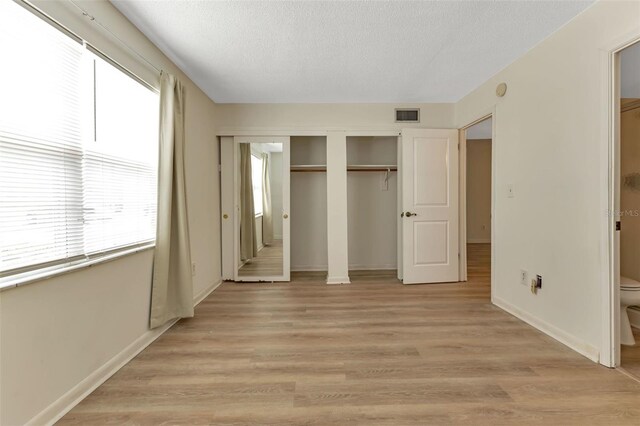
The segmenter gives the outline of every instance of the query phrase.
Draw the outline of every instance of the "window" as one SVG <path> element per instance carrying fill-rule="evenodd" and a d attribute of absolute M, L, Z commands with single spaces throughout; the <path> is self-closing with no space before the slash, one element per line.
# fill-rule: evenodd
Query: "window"
<path fill-rule="evenodd" d="M 254 202 L 254 211 L 256 216 L 262 215 L 263 211 L 262 198 L 262 194 L 263 180 L 262 171 L 263 163 L 262 159 L 254 155 L 251 156 L 252 176 L 252 182 Z"/>
<path fill-rule="evenodd" d="M 0 275 L 5 276 L 46 266 L 65 263 L 121 248 L 154 242 L 155 234 L 158 149 L 158 95 L 105 60 L 92 53 L 79 42 L 13 2 L 0 2 L 0 54 L 5 64 L 0 69 L 0 77 L 5 83 L 0 101 Z"/>

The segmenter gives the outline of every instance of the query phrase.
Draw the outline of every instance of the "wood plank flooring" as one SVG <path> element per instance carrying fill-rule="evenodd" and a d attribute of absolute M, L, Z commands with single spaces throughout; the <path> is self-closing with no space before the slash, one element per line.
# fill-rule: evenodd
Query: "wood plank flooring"
<path fill-rule="evenodd" d="M 487 425 L 491 424 L 546 425 L 616 425 L 640 423 L 640 385 L 623 374 L 595 364 L 489 303 L 489 246 L 469 246 L 469 283 L 405 286 L 394 280 L 356 275 L 351 285 L 326 286 L 322 273 L 304 277 L 295 273 L 293 282 L 272 284 L 225 283 L 196 308 L 196 317 L 178 323 L 65 416 L 60 425 L 141 424 L 306 425 Z"/>
<path fill-rule="evenodd" d="M 283 276 L 283 245 L 282 240 L 274 240 L 271 245 L 263 247 L 258 253 L 258 255 L 249 262 L 244 264 L 238 271 L 239 276 L 245 276 L 249 277 L 258 276 Z"/>
<path fill-rule="evenodd" d="M 621 365 L 624 370 L 635 377 L 640 381 L 640 329 L 633 328 L 633 332 L 636 340 L 636 346 L 629 346 L 621 345 Z"/>

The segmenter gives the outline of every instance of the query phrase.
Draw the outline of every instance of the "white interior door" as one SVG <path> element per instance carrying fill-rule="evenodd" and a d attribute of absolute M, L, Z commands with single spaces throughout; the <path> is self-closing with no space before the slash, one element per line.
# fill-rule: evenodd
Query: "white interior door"
<path fill-rule="evenodd" d="M 234 280 L 241 282 L 261 282 L 290 281 L 290 137 L 257 137 L 234 137 L 234 262 Z M 259 159 L 265 154 L 269 157 L 269 168 L 277 168 L 272 171 L 280 173 L 270 174 L 271 195 L 277 191 L 281 191 L 281 205 L 276 206 L 272 204 L 271 216 L 274 224 L 277 220 L 282 228 L 282 240 L 273 239 L 270 244 L 264 242 L 262 236 L 264 214 L 259 213 L 255 208 L 255 204 L 260 203 L 260 197 L 254 198 L 255 223 L 254 232 L 260 242 L 258 253 L 249 260 L 242 259 L 240 237 L 242 228 L 241 211 L 242 196 L 240 190 L 242 178 L 240 163 L 240 148 L 241 144 L 248 144 L 251 149 L 251 155 Z M 251 181 L 254 187 L 254 195 L 259 185 L 255 182 L 258 178 Z M 278 162 L 272 157 L 279 156 Z"/>
<path fill-rule="evenodd" d="M 402 134 L 402 212 L 403 284 L 450 282 L 459 281 L 459 246 L 458 149 L 458 131 L 454 129 L 403 129 Z"/>

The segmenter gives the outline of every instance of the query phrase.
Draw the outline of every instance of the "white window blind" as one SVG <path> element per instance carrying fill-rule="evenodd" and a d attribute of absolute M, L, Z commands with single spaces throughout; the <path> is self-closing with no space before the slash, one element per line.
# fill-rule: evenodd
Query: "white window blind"
<path fill-rule="evenodd" d="M 84 232 L 85 250 L 87 254 L 111 250 L 138 242 L 146 242 L 155 240 L 158 149 L 158 96 L 154 93 L 100 58 L 95 56 L 95 138 L 86 139 L 83 173 L 84 187 Z"/>
<path fill-rule="evenodd" d="M 252 171 L 252 182 L 254 205 L 254 211 L 255 215 L 260 215 L 263 213 L 262 196 L 263 186 L 262 166 L 263 160 L 255 155 L 251 155 Z"/>
<path fill-rule="evenodd" d="M 72 38 L 13 2 L 0 2 L 0 57 L 4 59 L 0 71 L 3 88 L 0 98 L 0 276 L 84 258 L 92 254 L 151 241 L 155 235 L 158 138 L 158 96 L 106 61 L 94 55 Z"/>

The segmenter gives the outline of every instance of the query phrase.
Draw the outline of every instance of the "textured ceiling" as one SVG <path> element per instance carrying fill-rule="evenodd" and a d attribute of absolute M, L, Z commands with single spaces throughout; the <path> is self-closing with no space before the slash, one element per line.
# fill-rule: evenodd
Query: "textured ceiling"
<path fill-rule="evenodd" d="M 113 4 L 145 34 L 217 103 L 285 103 L 438 102 L 455 102 L 519 57 L 590 5 L 592 1 L 311 1 L 218 1 L 112 0 Z"/>

